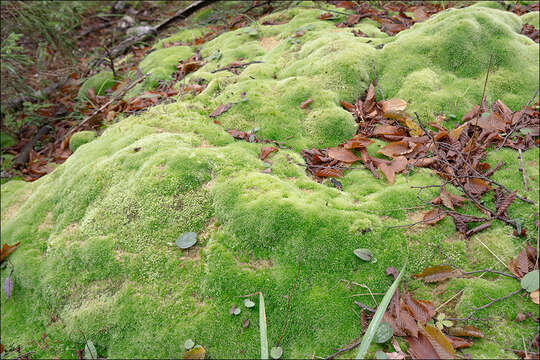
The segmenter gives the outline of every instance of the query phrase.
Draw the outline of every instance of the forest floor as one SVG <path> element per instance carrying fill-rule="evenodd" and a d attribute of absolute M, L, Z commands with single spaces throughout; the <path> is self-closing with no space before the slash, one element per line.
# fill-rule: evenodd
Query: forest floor
<path fill-rule="evenodd" d="M 2 345 L 7 355 L 29 358 L 82 357 L 94 350 L 101 358 L 181 357 L 186 339 L 195 339 L 209 358 L 251 358 L 259 356 L 258 318 L 251 307 L 241 306 L 243 295 L 261 292 L 265 297 L 269 340 L 287 358 L 351 357 L 393 276 L 406 265 L 405 277 L 382 318 L 391 330 L 390 337 L 370 347 L 369 356 L 428 358 L 466 357 L 477 358 L 538 358 L 538 196 L 539 192 L 538 141 L 538 4 L 491 2 L 450 3 L 256 2 L 218 2 L 202 8 L 150 39 L 145 34 L 123 53 L 114 53 L 123 40 L 115 36 L 146 21 L 157 28 L 180 10 L 178 6 L 123 8 L 130 17 L 88 17 L 75 35 L 81 48 L 93 53 L 68 71 L 49 69 L 55 79 L 67 79 L 44 101 L 13 110 L 8 119 L 25 125 L 2 133 Z M 36 89 L 45 81 L 30 75 L 38 69 L 27 70 Z M 196 242 L 186 243 L 195 232 Z"/>

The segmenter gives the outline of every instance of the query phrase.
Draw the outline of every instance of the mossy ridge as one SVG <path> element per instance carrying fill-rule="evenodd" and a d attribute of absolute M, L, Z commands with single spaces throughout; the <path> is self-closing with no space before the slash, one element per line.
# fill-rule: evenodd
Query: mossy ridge
<path fill-rule="evenodd" d="M 204 77 L 211 83 L 205 92 L 196 97 L 185 97 L 183 102 L 151 108 L 144 115 L 131 117 L 107 129 L 101 137 L 83 146 L 52 173 L 33 183 L 11 182 L 2 187 L 2 242 L 23 241 L 19 249 L 10 257 L 16 268 L 14 297 L 8 301 L 2 294 L 2 339 L 7 346 L 21 344 L 41 357 L 72 357 L 84 341 L 79 329 L 95 342 L 99 354 L 109 357 L 180 357 L 184 339 L 193 338 L 205 346 L 212 357 L 258 357 L 257 314 L 244 309 L 240 318 L 228 315 L 229 306 L 241 303 L 236 296 L 260 290 L 265 294 L 271 342 L 280 335 L 288 293 L 296 275 L 296 259 L 302 248 L 303 262 L 283 345 L 288 357 L 308 357 L 349 341 L 360 332 L 359 322 L 350 312 L 352 302 L 341 278 L 366 284 L 374 292 L 384 292 L 392 281 L 383 274 L 388 265 L 398 267 L 408 258 L 412 273 L 446 260 L 435 247 L 440 244 L 466 270 L 497 262 L 475 240 L 451 239 L 456 234 L 450 218 L 416 233 L 387 228 L 408 221 L 406 207 L 421 205 L 409 185 L 427 185 L 439 181 L 429 172 L 417 168 L 409 177 L 399 176 L 391 187 L 365 170 L 351 170 L 343 180 L 343 192 L 312 181 L 296 163 L 302 161 L 297 151 L 283 150 L 271 156 L 272 174 L 261 174 L 265 166 L 258 158 L 261 145 L 238 142 L 206 117 L 217 105 L 228 101 L 238 102 L 219 118 L 226 127 L 259 128 L 261 137 L 285 140 L 297 150 L 309 146 L 330 146 L 344 140 L 355 129 L 351 117 L 338 106 L 339 99 L 351 100 L 360 95 L 370 81 L 371 59 L 375 60 L 382 79 L 399 70 L 378 65 L 385 48 L 376 51 L 362 39 L 317 18 L 321 10 L 289 9 L 290 23 L 260 28 L 256 40 L 240 30 L 224 34 L 204 46 L 203 55 L 221 49 L 223 62 L 213 61 L 187 78 Z M 521 346 L 521 336 L 507 336 L 500 344 L 502 329 L 518 327 L 529 334 L 536 330 L 532 322 L 513 324 L 510 305 L 513 301 L 496 305 L 480 314 L 497 315 L 505 308 L 497 332 L 476 343 L 472 351 L 480 356 L 511 356 L 501 348 Z M 477 295 L 495 283 L 457 279 L 449 283 L 447 293 L 431 295 L 432 286 L 410 281 L 418 296 L 442 303 L 456 287 L 472 286 L 456 309 L 457 316 L 467 315 L 466 305 L 482 300 Z M 513 257 L 523 242 L 510 235 L 513 230 L 498 223 L 478 236 L 487 244 L 493 244 L 502 258 Z M 493 166 L 500 157 L 507 165 L 494 177 L 509 187 L 522 190 L 513 151 L 502 150 L 488 157 Z M 239 76 L 210 72 L 240 54 L 247 54 L 245 60 L 264 59 L 264 64 L 251 65 Z M 183 231 L 197 231 L 202 236 L 196 248 L 184 253 L 167 244 Z M 538 149 L 524 152 L 531 193 L 538 194 Z M 508 209 L 511 217 L 522 217 L 529 234 L 534 234 L 530 206 L 517 201 Z M 374 264 L 360 263 L 351 250 L 362 247 L 371 248 L 378 261 Z M 32 341 L 44 331 L 57 341 L 44 351 Z M 266 51 L 261 39 L 283 33 L 277 45 Z M 515 290 L 516 282 L 496 281 L 498 292 Z M 287 41 L 302 26 L 309 28 L 296 45 Z M 297 106 L 309 96 L 315 99 L 309 114 Z M 249 316 L 252 325 L 240 333 L 243 316 Z M 245 42 L 246 49 L 233 48 L 235 36 Z M 477 255 L 473 264 L 467 260 L 468 247 Z M 471 103 L 478 101 L 475 92 L 463 96 Z M 399 44 L 399 38 L 380 38 L 388 44 Z M 51 311 L 61 319 L 49 324 Z M 364 54 L 364 58 L 353 57 L 353 50 Z M 431 89 L 427 88 L 416 96 L 426 96 Z M 428 199 L 434 197 L 434 190 L 423 195 Z M 436 65 L 425 72 L 439 73 Z M 242 102 L 242 92 L 246 90 L 248 101 Z M 408 32 L 424 31 L 419 25 Z M 523 90 L 521 102 L 528 98 Z M 518 302 L 528 309 L 530 303 Z"/>

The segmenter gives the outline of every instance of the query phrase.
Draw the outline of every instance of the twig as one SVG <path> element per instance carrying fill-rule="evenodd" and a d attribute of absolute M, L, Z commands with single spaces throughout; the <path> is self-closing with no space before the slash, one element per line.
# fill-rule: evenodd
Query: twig
<path fill-rule="evenodd" d="M 276 345 L 277 346 L 279 346 L 284 335 L 288 321 L 290 307 L 290 303 L 295 291 L 296 286 L 297 282 L 300 272 L 300 268 L 302 253 L 302 249 L 300 249 L 300 253 L 298 259 L 298 268 L 297 273 L 291 293 L 290 293 L 288 298 L 286 316 L 284 325 L 279 339 Z"/>
<path fill-rule="evenodd" d="M 382 97 L 383 102 L 385 99 L 385 97 L 382 88 L 381 89 L 378 82 L 378 78 L 375 66 L 374 60 L 372 60 L 372 64 L 374 75 L 376 87 L 377 87 Z"/>
<path fill-rule="evenodd" d="M 463 293 L 464 289 L 461 290 L 446 301 L 438 307 L 435 309 L 435 313 L 436 312 L 446 305 L 456 297 L 462 293 Z"/>
<path fill-rule="evenodd" d="M 360 302 L 356 301 L 354 303 L 358 306 L 372 313 L 375 313 L 376 310 L 372 308 L 371 308 L 364 304 Z"/>
<path fill-rule="evenodd" d="M 539 89 L 538 86 L 533 96 L 529 101 L 525 107 L 520 117 L 516 122 L 515 126 L 512 129 L 505 137 L 501 145 L 496 149 L 497 151 L 501 149 L 505 144 L 508 138 L 514 133 L 522 119 L 526 112 L 527 108 L 536 97 L 538 93 Z"/>
<path fill-rule="evenodd" d="M 493 252 L 490 248 L 479 239 L 477 239 L 495 258 L 506 268 L 506 264 Z"/>
<path fill-rule="evenodd" d="M 104 46 L 104 49 L 106 53 L 107 58 L 113 74 L 113 78 L 116 79 L 117 79 L 116 73 L 114 65 L 114 60 L 111 54 L 111 53 L 110 49 L 106 46 Z"/>
<path fill-rule="evenodd" d="M 484 106 L 485 98 L 485 92 L 488 79 L 489 74 L 492 61 L 493 55 L 492 53 L 490 56 L 489 64 L 488 67 L 484 84 L 482 96 L 482 100 L 481 101 L 482 107 Z"/>
<path fill-rule="evenodd" d="M 369 292 L 371 293 L 355 294 L 351 295 L 348 297 L 364 296 L 365 296 L 369 295 L 373 297 L 375 295 L 385 295 L 385 293 L 375 293 Z"/>
<path fill-rule="evenodd" d="M 518 149 L 519 157 L 521 166 L 520 168 L 521 174 L 522 172 L 523 182 L 525 187 L 525 191 L 527 192 L 529 191 L 527 182 L 525 169 L 523 160 L 522 155 L 522 150 L 520 149 Z"/>
<path fill-rule="evenodd" d="M 351 350 L 355 348 L 362 343 L 362 339 L 360 339 L 358 340 L 352 344 L 346 347 L 338 349 L 335 353 L 325 358 L 325 360 L 329 360 L 344 352 Z"/>
<path fill-rule="evenodd" d="M 463 320 L 470 320 L 474 314 L 478 311 L 486 308 L 497 302 L 501 301 L 510 297 L 517 294 L 523 290 L 521 288 L 504 296 L 499 298 L 493 299 L 488 303 L 479 307 L 472 307 L 472 312 Z"/>
<path fill-rule="evenodd" d="M 460 271 L 462 274 L 463 275 L 469 275 L 482 272 L 482 273 L 486 273 L 486 272 L 500 275 L 516 279 L 519 279 L 515 275 L 502 272 L 489 269 L 486 268 L 486 269 L 477 270 L 468 272 Z"/>
<path fill-rule="evenodd" d="M 251 61 L 251 62 L 235 65 L 231 65 L 216 69 L 216 70 L 211 71 L 211 73 L 215 73 L 221 71 L 230 70 L 232 69 L 244 67 L 249 65 L 259 63 L 263 63 L 263 61 Z"/>
<path fill-rule="evenodd" d="M 122 90 L 119 94 L 114 97 L 109 101 L 83 120 L 83 121 L 73 127 L 64 135 L 60 141 L 62 141 L 70 135 L 76 130 L 80 128 L 89 121 L 95 116 L 106 108 L 112 103 L 117 100 L 121 98 L 132 88 L 137 84 L 143 81 L 147 77 L 152 73 L 149 72 L 133 82 L 128 86 Z"/>
<path fill-rule="evenodd" d="M 23 148 L 19 154 L 13 159 L 13 164 L 16 168 L 16 166 L 21 166 L 25 164 L 29 161 L 29 156 L 32 149 L 35 143 L 50 131 L 50 125 L 43 125 L 38 131 L 32 138 Z"/>

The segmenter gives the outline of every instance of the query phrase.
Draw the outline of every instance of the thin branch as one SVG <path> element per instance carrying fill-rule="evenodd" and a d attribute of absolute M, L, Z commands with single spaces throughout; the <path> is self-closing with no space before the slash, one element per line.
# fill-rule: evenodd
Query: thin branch
<path fill-rule="evenodd" d="M 515 126 L 512 129 L 505 137 L 502 143 L 497 149 L 497 151 L 501 149 L 505 144 L 507 140 L 515 131 L 519 125 L 526 112 L 527 108 L 536 97 L 538 93 L 539 90 L 538 86 L 533 96 L 529 101 L 525 107 L 520 117 L 516 122 Z"/>
<path fill-rule="evenodd" d="M 334 358 L 340 354 L 347 351 L 351 350 L 355 348 L 362 343 L 362 339 L 360 339 L 358 340 L 352 344 L 343 348 L 339 349 L 333 354 L 324 359 L 327 360 L 329 360 Z"/>
<path fill-rule="evenodd" d="M 521 288 L 504 296 L 499 298 L 493 299 L 488 303 L 479 307 L 472 307 L 472 312 L 464 319 L 465 321 L 470 320 L 477 311 L 484 309 L 492 305 L 497 302 L 501 301 L 517 294 L 523 290 Z"/>
<path fill-rule="evenodd" d="M 76 125 L 72 128 L 63 136 L 59 142 L 63 141 L 66 138 L 70 135 L 76 130 L 82 127 L 86 123 L 99 113 L 108 107 L 112 103 L 117 100 L 121 98 L 132 88 L 137 84 L 141 82 L 151 74 L 149 72 L 133 82 L 128 86 L 122 90 L 119 94 L 114 97 L 109 101 L 83 120 L 82 122 Z"/>
<path fill-rule="evenodd" d="M 528 186 L 524 164 L 522 156 L 522 151 L 523 150 L 519 149 L 518 150 L 520 162 L 520 171 L 522 174 L 525 191 L 527 192 L 529 191 Z"/>
<path fill-rule="evenodd" d="M 215 73 L 221 71 L 229 70 L 237 68 L 241 68 L 249 65 L 259 63 L 263 63 L 263 61 L 251 61 L 251 62 L 235 65 L 231 65 L 216 69 L 216 70 L 211 71 L 211 73 Z"/>
<path fill-rule="evenodd" d="M 485 92 L 487 83 L 490 70 L 493 56 L 491 53 L 489 63 L 487 71 L 485 80 L 483 89 L 481 105 L 482 104 L 483 107 L 483 105 L 485 101 Z"/>

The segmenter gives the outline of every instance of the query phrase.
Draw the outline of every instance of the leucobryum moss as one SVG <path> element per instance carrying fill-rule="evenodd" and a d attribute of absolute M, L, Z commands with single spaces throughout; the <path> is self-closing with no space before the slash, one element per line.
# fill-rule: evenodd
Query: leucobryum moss
<path fill-rule="evenodd" d="M 468 240 L 456 233 L 453 222 L 447 218 L 437 225 L 398 229 L 391 226 L 417 221 L 423 214 L 414 185 L 439 184 L 439 179 L 426 169 L 415 169 L 407 175 L 398 175 L 392 187 L 366 170 L 350 170 L 342 180 L 343 192 L 326 182 L 316 183 L 305 174 L 299 149 L 333 146 L 355 134 L 354 118 L 339 105 L 339 100 L 352 101 L 363 93 L 372 79 L 371 64 L 375 60 L 380 83 L 388 97 L 400 96 L 424 116 L 450 110 L 459 116 L 479 100 L 490 52 L 495 59 L 488 85 L 488 103 L 499 98 L 516 110 L 529 100 L 538 77 L 538 45 L 519 35 L 521 18 L 499 10 L 472 8 L 447 10 L 391 38 L 364 20 L 357 26 L 373 38 L 354 37 L 349 29 L 335 28 L 334 22 L 317 19 L 324 10 L 294 7 L 270 16 L 288 19 L 287 24 L 265 26 L 255 22 L 248 27 L 224 33 L 200 48 L 207 64 L 182 82 L 203 81 L 209 85 L 199 96 L 183 95 L 176 103 L 156 106 L 109 127 L 101 136 L 85 144 L 53 172 L 31 184 L 13 180 L 1 186 L 2 243 L 22 243 L 10 257 L 15 286 L 11 300 L 1 295 L 1 343 L 35 352 L 36 357 L 74 357 L 87 338 L 94 342 L 99 356 L 110 358 L 180 357 L 187 337 L 196 340 L 212 358 L 258 358 L 258 310 L 243 308 L 240 317 L 231 316 L 227 310 L 242 303 L 237 296 L 262 291 L 265 297 L 270 345 L 278 340 L 301 253 L 300 274 L 290 310 L 287 330 L 281 344 L 287 358 L 323 357 L 359 336 L 361 329 L 351 295 L 367 291 L 344 280 L 367 285 L 373 293 L 385 292 L 392 279 L 384 274 L 388 266 L 399 268 L 408 260 L 409 287 L 420 297 L 439 305 L 464 288 L 463 294 L 440 311 L 459 317 L 467 316 L 469 306 L 484 304 L 484 295 L 501 296 L 520 287 L 518 281 L 485 275 L 476 279 L 454 279 L 438 287 L 413 280 L 409 275 L 446 261 L 438 246 L 466 271 L 488 267 L 505 272 L 503 265 L 481 244 L 480 240 L 505 261 L 518 253 L 524 241 L 511 235 L 512 229 L 499 223 Z M 531 301 L 516 296 L 481 311 L 477 315 L 496 317 L 496 323 L 482 329 L 487 335 L 465 351 L 475 357 L 513 357 L 505 348 L 521 348 L 521 335 L 530 338 L 537 330 L 531 318 L 519 324 L 513 321 L 518 311 L 539 311 Z M 515 151 L 505 149 L 488 155 L 489 164 L 504 163 L 493 179 L 525 195 Z M 269 157 L 270 165 L 258 159 L 262 145 L 235 140 L 226 132 L 227 128 L 256 129 L 259 137 L 285 142 L 292 150 L 281 149 Z M 157 49 L 140 64 L 142 70 L 161 68 L 169 75 L 178 59 L 190 57 L 194 47 Z M 522 221 L 530 240 L 534 239 L 534 220 L 539 208 L 516 200 L 508 209 L 509 217 Z M 538 152 L 537 148 L 524 152 L 530 199 L 538 199 Z M 198 244 L 187 251 L 174 247 L 175 238 L 187 230 L 198 232 Z M 245 62 L 263 61 L 246 67 L 240 75 L 212 71 L 240 58 Z M 222 127 L 207 116 L 221 103 L 233 102 L 231 109 L 219 117 Z M 355 248 L 369 248 L 378 261 L 366 264 L 353 255 Z M 427 201 L 437 195 L 435 189 L 427 189 L 419 195 Z M 308 98 L 314 99 L 307 111 L 298 106 Z M 47 333 L 48 348 L 35 344 Z M 382 144 L 377 142 L 368 148 L 374 154 Z M 8 276 L 10 267 L 1 271 L 2 282 Z M 361 298 L 369 306 L 377 306 L 369 297 Z M 252 325 L 241 330 L 246 317 Z M 468 212 L 476 211 L 473 205 L 465 205 Z M 271 165 L 272 173 L 261 173 Z M 302 29 L 305 35 L 293 37 Z"/>

